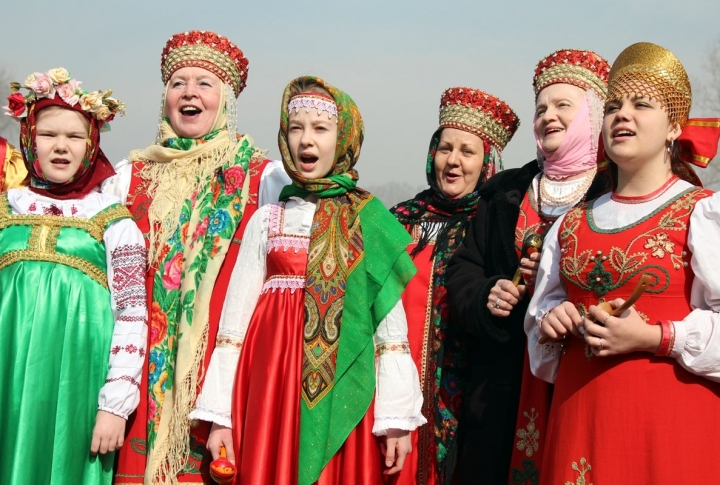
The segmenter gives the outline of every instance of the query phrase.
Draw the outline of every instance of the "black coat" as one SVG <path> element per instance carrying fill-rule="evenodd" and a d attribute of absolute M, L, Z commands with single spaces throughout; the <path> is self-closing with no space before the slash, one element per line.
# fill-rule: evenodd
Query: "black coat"
<path fill-rule="evenodd" d="M 515 430 L 519 401 L 526 341 L 524 330 L 524 318 L 529 301 L 527 295 L 506 318 L 493 317 L 487 306 L 490 291 L 499 279 L 512 279 L 519 263 L 515 247 L 515 231 L 521 203 L 533 179 L 539 172 L 538 162 L 532 161 L 520 168 L 501 171 L 481 187 L 477 214 L 468 231 L 463 244 L 454 254 L 448 266 L 447 286 L 452 314 L 451 324 L 458 325 L 466 337 L 469 369 L 468 381 L 464 389 L 464 404 L 458 430 L 459 434 L 458 464 L 456 470 L 457 485 L 472 484 L 507 484 L 510 462 L 515 440 Z M 588 192 L 588 199 L 599 196 L 607 190 L 607 175 L 601 174 L 596 179 Z"/>

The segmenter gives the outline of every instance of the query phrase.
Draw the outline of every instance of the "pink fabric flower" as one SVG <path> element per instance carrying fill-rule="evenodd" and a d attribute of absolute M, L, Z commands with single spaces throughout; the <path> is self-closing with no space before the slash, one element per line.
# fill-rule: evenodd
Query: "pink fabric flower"
<path fill-rule="evenodd" d="M 72 79 L 65 84 L 57 85 L 57 92 L 61 99 L 66 103 L 71 106 L 73 106 L 79 102 L 80 96 L 82 94 L 79 89 L 79 85 L 82 83 L 74 79 Z"/>
<path fill-rule="evenodd" d="M 165 265 L 162 278 L 163 284 L 167 290 L 171 290 L 178 289 L 180 286 L 182 267 L 183 253 L 177 253 Z"/>
<path fill-rule="evenodd" d="M 41 73 L 33 73 L 34 81 L 30 82 L 28 87 L 36 93 L 37 98 L 53 98 L 55 94 L 56 90 L 53 86 L 51 79 L 45 74 Z"/>

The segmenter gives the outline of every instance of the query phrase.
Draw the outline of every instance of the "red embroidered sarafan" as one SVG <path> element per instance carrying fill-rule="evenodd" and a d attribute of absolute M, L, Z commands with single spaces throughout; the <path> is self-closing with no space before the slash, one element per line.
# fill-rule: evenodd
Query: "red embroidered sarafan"
<path fill-rule="evenodd" d="M 582 476 L 586 483 L 605 484 L 634 483 L 672 484 L 683 483 L 716 483 L 715 450 L 711 444 L 720 433 L 720 384 L 686 371 L 675 359 L 637 352 L 608 357 L 598 357 L 589 352 L 583 340 L 572 337 L 567 340 L 559 365 L 545 443 L 541 484 L 574 483 Z M 687 241 L 690 217 L 697 202 L 711 195 L 711 191 L 691 188 L 673 198 L 636 223 L 613 230 L 598 228 L 593 219 L 593 202 L 569 211 L 559 229 L 560 275 L 569 300 L 583 313 L 600 299 L 628 298 L 641 275 L 650 274 L 654 279 L 634 307 L 650 326 L 662 319 L 670 319 L 679 327 L 691 310 L 690 296 L 694 275 L 689 264 L 691 257 Z"/>
<path fill-rule="evenodd" d="M 533 375 L 530 368 L 528 355 L 525 351 L 521 389 L 516 426 L 515 445 L 512 456 L 508 483 L 523 483 L 537 481 L 539 475 L 547 429 L 547 421 L 549 413 L 551 398 L 551 385 Z M 533 189 L 532 184 L 525 195 L 519 213 L 515 233 L 515 250 L 520 260 L 524 239 L 531 234 L 537 234 L 544 238 L 556 218 L 544 217 L 540 215 Z M 534 285 L 528 285 L 528 291 L 532 292 Z"/>
<path fill-rule="evenodd" d="M 532 234 L 536 234 L 544 238 L 545 235 L 557 217 L 541 216 L 535 200 L 536 199 L 532 185 L 531 185 L 525 195 L 521 204 L 515 231 L 515 247 L 518 258 L 520 259 L 522 250 L 523 243 L 526 237 Z"/>

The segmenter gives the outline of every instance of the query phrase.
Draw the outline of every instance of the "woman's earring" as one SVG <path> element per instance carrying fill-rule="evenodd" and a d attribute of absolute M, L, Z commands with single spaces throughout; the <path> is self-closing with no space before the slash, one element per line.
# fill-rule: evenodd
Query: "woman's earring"
<path fill-rule="evenodd" d="M 671 139 L 669 145 L 666 149 L 669 154 L 673 152 L 672 151 L 674 147 L 674 139 Z"/>

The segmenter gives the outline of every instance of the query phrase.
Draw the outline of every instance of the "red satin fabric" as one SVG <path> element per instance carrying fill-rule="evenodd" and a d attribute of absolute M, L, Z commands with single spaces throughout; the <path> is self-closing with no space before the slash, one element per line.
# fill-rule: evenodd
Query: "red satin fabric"
<path fill-rule="evenodd" d="M 372 433 L 374 421 L 374 400 L 365 416 L 348 437 L 345 443 L 327 465 L 316 483 L 318 485 L 343 485 L 347 484 L 360 485 L 380 485 L 386 482 L 382 471 L 386 469 L 380 445 L 385 442 L 385 437 L 375 437 Z M 395 483 L 389 479 L 388 483 Z"/>
<path fill-rule="evenodd" d="M 235 382 L 233 405 L 233 438 L 238 469 L 238 484 L 276 485 L 295 485 L 298 481 L 298 460 L 300 409 L 300 392 L 304 313 L 304 291 L 285 289 L 264 292 L 259 298 L 245 338 Z M 297 251 L 290 248 L 286 250 L 271 250 L 267 257 L 267 279 L 281 275 L 305 275 L 308 255 L 305 249 Z"/>
<path fill-rule="evenodd" d="M 434 375 L 435 367 L 432 361 L 433 352 L 429 338 L 432 303 L 433 244 L 429 244 L 412 259 L 419 270 L 409 283 L 402 295 L 402 299 L 408 322 L 408 338 L 412 357 L 420 375 L 424 401 L 422 411 L 428 423 L 411 432 L 412 452 L 406 459 L 403 470 L 390 482 L 396 485 L 435 485 L 437 476 L 437 463 L 434 430 Z M 414 241 L 408 248 L 408 252 L 412 252 L 416 247 L 419 225 L 410 228 Z"/>

